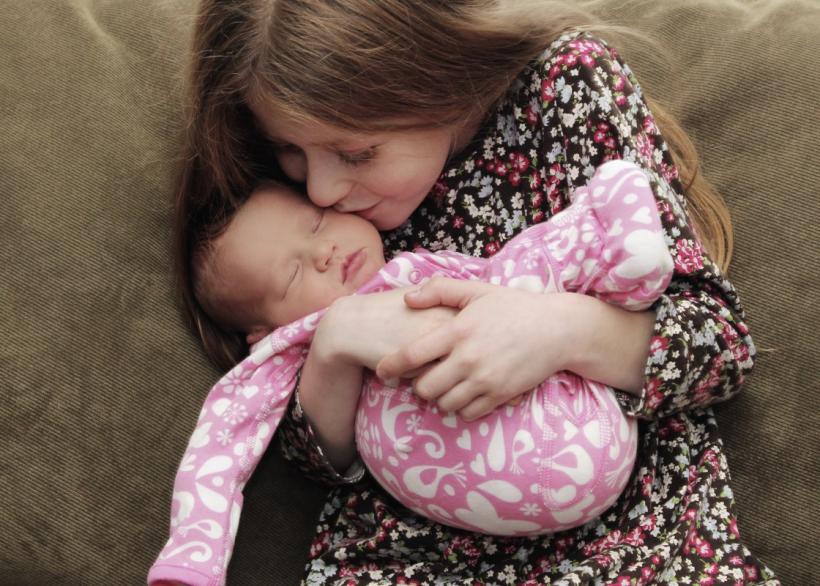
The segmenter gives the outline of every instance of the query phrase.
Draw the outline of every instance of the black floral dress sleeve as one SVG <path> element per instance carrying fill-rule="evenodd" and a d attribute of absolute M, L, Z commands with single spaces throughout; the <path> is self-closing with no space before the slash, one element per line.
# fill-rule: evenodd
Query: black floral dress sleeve
<path fill-rule="evenodd" d="M 281 422 L 278 431 L 281 439 L 280 446 L 284 457 L 295 465 L 309 478 L 326 485 L 335 485 L 354 484 L 362 480 L 366 470 L 358 458 L 344 473 L 336 470 L 330 463 L 319 444 L 314 432 L 301 407 L 299 399 L 298 387 L 286 413 Z"/>
<path fill-rule="evenodd" d="M 626 408 L 634 415 L 650 419 L 693 407 L 703 407 L 733 396 L 753 364 L 754 349 L 735 290 L 704 250 L 692 227 L 676 168 L 633 75 L 614 50 L 596 38 L 581 35 L 565 43 L 536 69 L 520 96 L 529 100 L 522 108 L 518 123 L 541 131 L 543 141 L 521 180 L 535 184 L 532 200 L 541 199 L 551 215 L 566 205 L 573 189 L 586 183 L 597 166 L 609 159 L 622 158 L 638 163 L 648 174 L 656 196 L 670 251 L 675 261 L 675 273 L 670 287 L 654 307 L 657 317 L 641 396 L 628 398 Z M 542 206 L 535 206 L 531 220 L 539 222 Z"/>

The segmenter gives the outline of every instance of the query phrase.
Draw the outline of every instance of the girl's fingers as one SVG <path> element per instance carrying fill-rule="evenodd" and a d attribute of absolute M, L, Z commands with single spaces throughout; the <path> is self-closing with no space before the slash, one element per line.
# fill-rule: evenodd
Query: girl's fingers
<path fill-rule="evenodd" d="M 478 393 L 475 386 L 468 381 L 462 381 L 446 392 L 438 398 L 437 403 L 440 410 L 446 412 L 460 413 L 462 409 L 475 400 Z"/>
<path fill-rule="evenodd" d="M 381 380 L 386 380 L 406 377 L 408 373 L 424 366 L 446 355 L 451 351 L 454 344 L 454 340 L 449 328 L 444 327 L 427 334 L 397 351 L 382 358 L 377 365 L 376 374 Z"/>
<path fill-rule="evenodd" d="M 459 280 L 437 277 L 424 284 L 421 288 L 408 292 L 405 296 L 405 303 L 410 307 L 418 309 L 427 308 L 435 306 L 445 306 L 457 308 L 463 308 L 474 298 L 483 294 L 487 291 L 488 284 L 477 281 Z"/>
<path fill-rule="evenodd" d="M 415 394 L 426 401 L 434 402 L 441 396 L 455 387 L 466 378 L 466 374 L 454 365 L 454 361 L 448 356 L 428 369 L 421 375 L 415 379 L 413 385 Z"/>
<path fill-rule="evenodd" d="M 466 421 L 472 421 L 481 418 L 495 410 L 499 406 L 492 398 L 487 395 L 480 395 L 464 407 L 459 410 L 459 416 Z"/>

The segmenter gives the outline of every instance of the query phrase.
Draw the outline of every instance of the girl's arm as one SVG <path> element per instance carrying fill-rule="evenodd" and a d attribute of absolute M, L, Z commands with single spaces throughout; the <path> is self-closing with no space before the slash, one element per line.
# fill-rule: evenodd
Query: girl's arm
<path fill-rule="evenodd" d="M 658 205 L 667 243 L 674 262 L 673 280 L 654 308 L 655 317 L 641 393 L 629 406 L 631 413 L 648 418 L 664 416 L 679 410 L 704 407 L 733 396 L 753 365 L 754 346 L 744 321 L 745 317 L 735 289 L 705 252 L 688 216 L 684 190 L 665 142 L 629 68 L 621 62 L 616 52 L 592 37 L 582 36 L 574 42 L 566 43 L 543 65 L 541 76 L 556 89 L 560 79 L 571 91 L 565 90 L 544 108 L 552 124 L 559 124 L 567 145 L 566 164 L 569 187 L 574 188 L 573 175 L 580 184 L 586 181 L 587 165 L 597 166 L 606 158 L 621 158 L 635 162 L 646 172 Z M 585 113 L 573 122 L 569 113 Z M 592 136 L 584 129 L 598 129 Z"/>
<path fill-rule="evenodd" d="M 666 415 L 680 409 L 705 406 L 732 396 L 752 365 L 754 349 L 735 290 L 703 250 L 691 226 L 674 165 L 631 73 L 602 42 L 582 35 L 559 46 L 534 74 L 530 88 L 538 88 L 539 95 L 524 95 L 522 108 L 538 101 L 539 128 L 549 129 L 544 132 L 542 159 L 529 170 L 560 184 L 564 199 L 545 197 L 547 216 L 567 205 L 566 195 L 585 183 L 599 165 L 610 158 L 624 158 L 639 164 L 647 174 L 659 208 L 667 242 L 676 266 L 672 281 L 652 313 L 628 314 L 589 299 L 555 299 L 531 300 L 521 293 L 497 291 L 481 284 L 446 282 L 431 285 L 418 298 L 408 297 L 408 304 L 421 308 L 440 301 L 464 309 L 448 328 L 383 361 L 379 374 L 390 377 L 433 358 L 444 359 L 416 384 L 421 394 L 434 394 L 442 388 L 452 388 L 456 404 L 468 397 L 490 396 L 469 415 L 484 412 L 503 398 L 517 394 L 563 367 L 636 394 L 628 412 L 648 418 Z M 516 332 L 524 343 L 517 343 L 506 331 Z M 564 148 L 557 156 L 551 150 L 555 144 Z"/>

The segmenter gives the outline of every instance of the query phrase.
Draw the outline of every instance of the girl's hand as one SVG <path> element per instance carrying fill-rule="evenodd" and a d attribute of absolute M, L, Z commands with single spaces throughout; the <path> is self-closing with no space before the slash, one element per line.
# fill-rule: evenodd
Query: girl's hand
<path fill-rule="evenodd" d="M 437 278 L 405 296 L 406 303 L 412 308 L 426 308 L 442 305 L 461 309 L 456 318 L 385 357 L 377 366 L 377 375 L 383 379 L 405 377 L 421 368 L 424 372 L 414 380 L 415 392 L 423 399 L 436 402 L 442 410 L 459 413 L 465 420 L 472 420 L 485 415 L 501 404 L 517 401 L 520 395 L 536 386 L 549 376 L 568 367 L 572 357 L 569 350 L 573 341 L 569 318 L 577 294 L 537 294 L 479 282 Z"/>

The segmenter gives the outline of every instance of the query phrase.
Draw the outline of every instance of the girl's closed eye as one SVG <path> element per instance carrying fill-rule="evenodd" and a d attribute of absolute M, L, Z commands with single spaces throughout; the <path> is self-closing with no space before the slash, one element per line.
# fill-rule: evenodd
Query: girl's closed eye
<path fill-rule="evenodd" d="M 353 166 L 357 166 L 371 161 L 375 158 L 378 144 L 363 150 L 352 152 L 337 151 L 337 154 L 340 160 L 346 164 Z"/>

